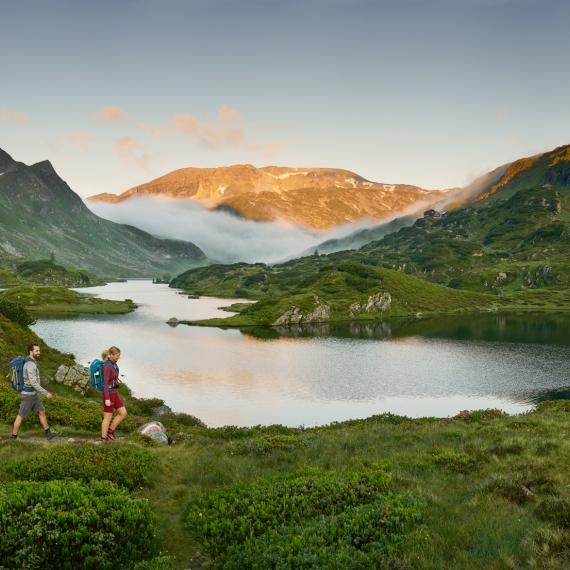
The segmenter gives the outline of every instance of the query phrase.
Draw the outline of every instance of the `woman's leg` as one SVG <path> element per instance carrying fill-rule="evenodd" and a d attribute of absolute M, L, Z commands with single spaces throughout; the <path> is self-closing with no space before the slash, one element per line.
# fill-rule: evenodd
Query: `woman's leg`
<path fill-rule="evenodd" d="M 117 410 L 117 414 L 113 420 L 112 424 L 111 424 L 110 429 L 113 433 L 115 431 L 117 427 L 124 419 L 127 415 L 127 411 L 125 407 L 123 406 Z"/>
<path fill-rule="evenodd" d="M 103 417 L 103 419 L 101 429 L 101 435 L 102 439 L 106 439 L 108 434 L 109 426 L 113 413 L 111 412 L 104 412 Z"/>

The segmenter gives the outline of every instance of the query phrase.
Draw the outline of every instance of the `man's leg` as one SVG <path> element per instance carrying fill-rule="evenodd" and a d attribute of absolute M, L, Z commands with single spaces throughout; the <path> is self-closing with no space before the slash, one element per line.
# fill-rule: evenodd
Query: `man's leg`
<path fill-rule="evenodd" d="M 110 429 L 113 433 L 115 431 L 118 426 L 124 419 L 127 415 L 127 411 L 125 407 L 123 406 L 117 410 L 117 414 L 113 420 L 112 424 L 111 424 Z"/>
<path fill-rule="evenodd" d="M 15 439 L 19 432 L 21 425 L 25 418 L 29 415 L 32 410 L 33 406 L 33 401 L 29 395 L 21 395 L 21 404 L 16 418 L 13 425 L 13 429 L 12 434 Z"/>
<path fill-rule="evenodd" d="M 17 436 L 19 432 L 21 425 L 24 420 L 23 416 L 17 415 L 13 425 L 12 436 Z"/>
<path fill-rule="evenodd" d="M 113 413 L 114 412 L 104 412 L 103 417 L 103 419 L 101 429 L 101 437 L 102 439 L 106 439 L 108 434 L 109 426 Z"/>
<path fill-rule="evenodd" d="M 39 420 L 44 430 L 48 430 L 49 429 L 49 425 L 47 419 L 46 414 L 44 410 L 43 410 L 39 412 L 38 413 Z"/>

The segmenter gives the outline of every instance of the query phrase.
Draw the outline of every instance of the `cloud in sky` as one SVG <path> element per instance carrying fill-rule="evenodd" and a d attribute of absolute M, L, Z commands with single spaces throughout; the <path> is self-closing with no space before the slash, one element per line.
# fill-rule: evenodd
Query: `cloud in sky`
<path fill-rule="evenodd" d="M 159 129 L 158 129 L 153 125 L 149 123 L 140 123 L 138 126 L 148 134 L 154 137 L 154 136 L 158 136 L 159 132 Z"/>
<path fill-rule="evenodd" d="M 148 174 L 150 171 L 150 154 L 148 153 L 144 144 L 132 137 L 124 136 L 116 139 L 113 144 L 113 153 L 117 156 L 127 165 L 141 170 Z"/>
<path fill-rule="evenodd" d="M 192 137 L 206 147 L 213 148 L 231 147 L 262 154 L 268 156 L 276 155 L 280 150 L 280 145 L 276 143 L 258 143 L 253 140 L 248 132 L 248 128 L 240 112 L 224 103 L 219 109 L 216 117 L 202 120 L 191 114 L 178 114 L 168 122 L 165 132 L 176 133 Z"/>
<path fill-rule="evenodd" d="M 94 117 L 98 120 L 105 123 L 123 123 L 127 120 L 127 115 L 125 111 L 119 107 L 113 106 L 105 106 L 99 112 L 94 113 Z"/>
<path fill-rule="evenodd" d="M 228 120 L 241 119 L 241 113 L 227 105 L 223 104 L 219 111 L 218 115 L 221 120 Z"/>
<path fill-rule="evenodd" d="M 31 122 L 31 117 L 26 113 L 18 111 L 10 110 L 0 110 L 0 121 L 12 122 L 29 123 Z"/>
<path fill-rule="evenodd" d="M 88 150 L 90 145 L 94 143 L 96 137 L 85 132 L 75 131 L 77 132 L 68 132 L 63 134 L 62 137 L 66 142 L 79 149 L 85 152 Z"/>

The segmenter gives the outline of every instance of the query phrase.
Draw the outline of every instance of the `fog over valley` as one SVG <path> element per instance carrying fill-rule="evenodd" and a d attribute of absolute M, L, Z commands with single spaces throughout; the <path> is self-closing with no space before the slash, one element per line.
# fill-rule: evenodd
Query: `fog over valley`
<path fill-rule="evenodd" d="M 272 263 L 282 261 L 297 256 L 327 240 L 344 237 L 356 231 L 376 225 L 370 220 L 339 226 L 330 231 L 316 231 L 280 222 L 258 222 L 244 219 L 227 212 L 210 210 L 194 201 L 144 197 L 117 204 L 85 202 L 87 206 L 97 215 L 115 222 L 132 225 L 159 237 L 191 241 L 201 248 L 210 259 L 224 263 L 247 262 L 259 262 Z"/>

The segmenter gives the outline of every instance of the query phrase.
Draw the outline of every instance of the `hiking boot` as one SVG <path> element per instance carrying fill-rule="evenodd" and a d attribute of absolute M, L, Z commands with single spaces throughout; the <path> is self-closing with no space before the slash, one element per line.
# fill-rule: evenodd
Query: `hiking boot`
<path fill-rule="evenodd" d="M 47 440 L 50 441 L 57 437 L 59 434 L 59 433 L 51 431 L 51 429 L 47 428 L 49 429 L 45 430 L 45 435 Z"/>

